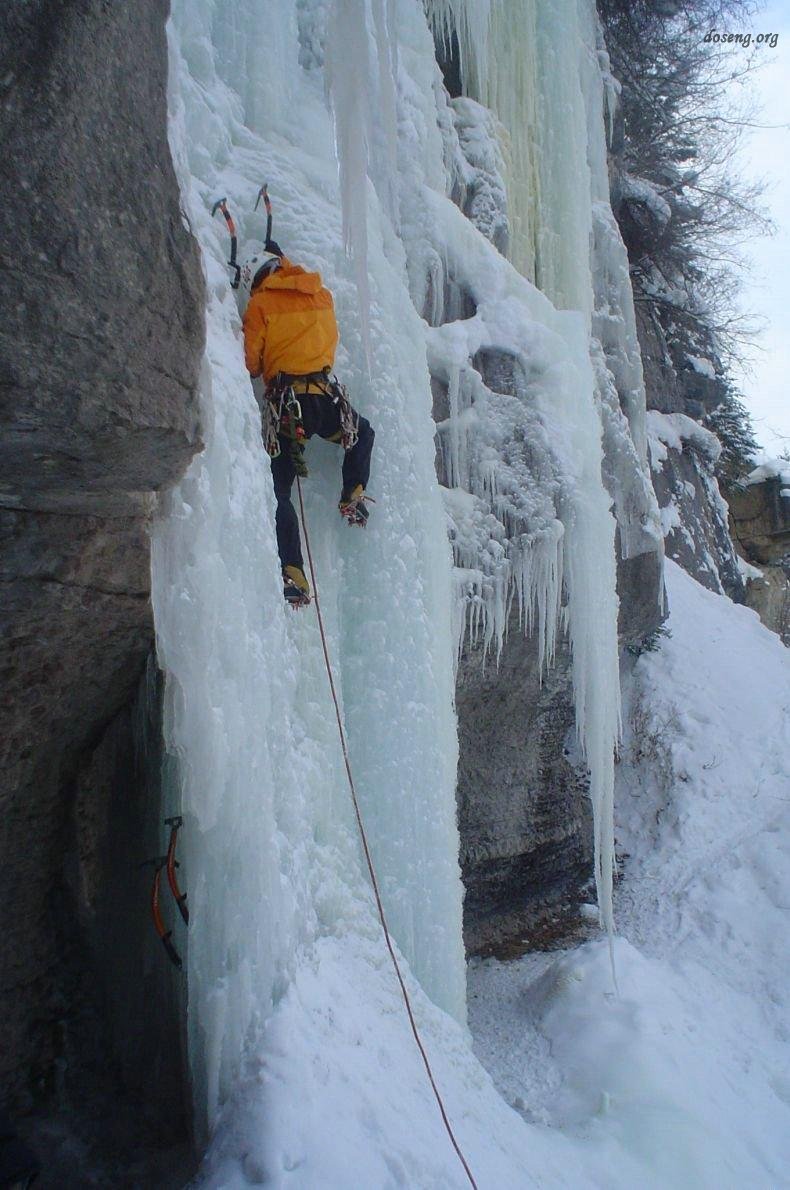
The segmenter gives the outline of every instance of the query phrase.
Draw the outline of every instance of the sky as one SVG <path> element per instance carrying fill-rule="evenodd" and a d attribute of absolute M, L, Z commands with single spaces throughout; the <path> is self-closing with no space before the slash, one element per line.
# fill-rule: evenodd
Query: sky
<path fill-rule="evenodd" d="M 751 85 L 762 110 L 757 118 L 762 123 L 786 127 L 750 131 L 741 148 L 742 173 L 748 178 L 764 178 L 770 186 L 765 200 L 777 228 L 775 236 L 755 239 L 745 249 L 750 268 L 743 288 L 743 305 L 766 323 L 766 330 L 759 338 L 750 371 L 737 378 L 752 418 L 758 442 L 770 457 L 790 448 L 790 0 L 769 0 L 761 12 L 752 18 L 746 32 L 779 34 L 775 50 L 765 50 L 766 65 L 755 73 Z"/>

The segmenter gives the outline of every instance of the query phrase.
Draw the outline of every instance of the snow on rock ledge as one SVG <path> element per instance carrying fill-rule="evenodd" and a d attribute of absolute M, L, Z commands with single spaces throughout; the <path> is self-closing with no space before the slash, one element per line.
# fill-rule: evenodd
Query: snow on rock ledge
<path fill-rule="evenodd" d="M 729 510 L 720 492 L 713 470 L 722 450 L 718 438 L 685 414 L 664 414 L 650 409 L 646 419 L 653 480 L 660 508 L 668 555 L 710 590 L 729 595 L 738 602 L 744 601 L 745 585 L 729 532 Z"/>
<path fill-rule="evenodd" d="M 646 417 L 647 430 L 653 450 L 652 457 L 655 462 L 662 461 L 660 448 L 655 444 L 662 444 L 679 452 L 683 450 L 686 443 L 691 445 L 714 465 L 721 455 L 721 445 L 715 434 L 706 429 L 693 419 L 681 413 L 664 414 L 654 410 L 648 410 Z"/>

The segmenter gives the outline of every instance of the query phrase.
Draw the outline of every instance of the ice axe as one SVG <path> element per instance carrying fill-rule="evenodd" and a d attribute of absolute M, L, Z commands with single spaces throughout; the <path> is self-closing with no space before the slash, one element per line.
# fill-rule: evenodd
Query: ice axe
<path fill-rule="evenodd" d="M 260 188 L 257 196 L 254 211 L 257 211 L 259 204 L 262 198 L 267 214 L 265 250 L 279 257 L 283 257 L 283 253 L 278 244 L 271 238 L 273 222 L 272 204 L 268 192 L 268 184 L 264 183 Z"/>
<path fill-rule="evenodd" d="M 240 283 L 241 269 L 237 262 L 237 236 L 234 222 L 227 206 L 227 201 L 224 197 L 214 203 L 211 214 L 213 218 L 220 209 L 226 222 L 231 238 L 231 251 L 228 264 L 234 271 L 234 279 L 231 283 L 231 288 L 238 289 Z"/>
<path fill-rule="evenodd" d="M 150 897 L 150 906 L 154 927 L 170 960 L 176 968 L 182 969 L 182 960 L 171 940 L 173 931 L 167 928 L 162 917 L 160 900 L 162 872 L 166 873 L 168 884 L 181 916 L 186 925 L 189 921 L 189 912 L 186 904 L 187 894 L 181 892 L 177 882 L 176 869 L 179 865 L 175 857 L 178 831 L 184 822 L 182 816 L 178 815 L 165 819 L 165 825 L 170 826 L 170 835 L 166 854 L 143 862 L 139 868 L 153 867 L 154 873 Z"/>

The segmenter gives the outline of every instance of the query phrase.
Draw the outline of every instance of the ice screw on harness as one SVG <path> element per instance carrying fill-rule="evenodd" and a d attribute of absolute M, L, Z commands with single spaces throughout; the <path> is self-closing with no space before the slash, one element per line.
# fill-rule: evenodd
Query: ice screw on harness
<path fill-rule="evenodd" d="M 217 210 L 221 211 L 225 219 L 231 238 L 231 251 L 228 263 L 230 267 L 234 270 L 234 279 L 231 283 L 231 288 L 238 289 L 240 283 L 241 269 L 237 262 L 237 237 L 235 225 L 232 217 L 227 206 L 227 201 L 225 197 L 215 202 L 212 208 L 212 217 L 216 214 Z"/>
<path fill-rule="evenodd" d="M 274 459 L 281 454 L 280 436 L 290 440 L 290 454 L 294 465 L 295 473 L 307 479 L 308 471 L 304 456 L 304 447 L 307 437 L 304 425 L 301 406 L 291 385 L 285 384 L 279 375 L 267 388 L 263 430 L 265 446 L 268 454 Z"/>
<path fill-rule="evenodd" d="M 291 440 L 291 458 L 296 475 L 307 479 L 308 471 L 304 455 L 304 444 L 306 440 L 306 433 L 302 417 L 301 405 L 295 395 L 293 389 L 289 388 L 286 392 L 284 404 L 284 410 L 281 423 L 285 432 Z"/>
<path fill-rule="evenodd" d="M 154 874 L 150 898 L 151 913 L 155 929 L 171 962 L 180 970 L 183 966 L 181 958 L 171 940 L 172 931 L 166 928 L 161 911 L 160 900 L 162 871 L 165 870 L 170 890 L 185 924 L 189 923 L 189 912 L 186 904 L 187 894 L 181 892 L 177 882 L 176 869 L 179 865 L 175 857 L 178 831 L 183 822 L 182 815 L 165 819 L 165 824 L 171 827 L 167 851 L 165 855 L 144 862 L 141 867 L 154 866 Z"/>

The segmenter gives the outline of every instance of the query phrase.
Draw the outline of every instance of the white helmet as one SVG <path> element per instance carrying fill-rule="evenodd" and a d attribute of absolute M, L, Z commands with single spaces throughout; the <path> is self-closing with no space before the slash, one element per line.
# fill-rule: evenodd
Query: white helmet
<path fill-rule="evenodd" d="M 248 297 L 250 296 L 253 286 L 281 267 L 281 261 L 279 257 L 260 249 L 246 259 L 241 269 L 240 279 L 242 288 Z"/>

